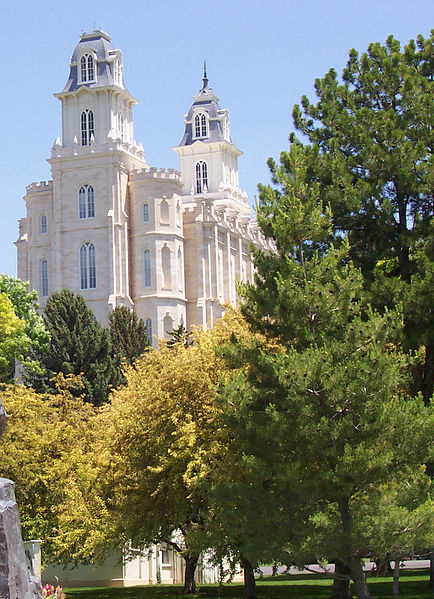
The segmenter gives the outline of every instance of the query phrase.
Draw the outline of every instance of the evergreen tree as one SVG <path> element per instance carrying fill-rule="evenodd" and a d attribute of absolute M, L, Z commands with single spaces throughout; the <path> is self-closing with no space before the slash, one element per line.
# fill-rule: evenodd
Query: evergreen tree
<path fill-rule="evenodd" d="M 110 335 L 113 351 L 117 355 L 120 360 L 125 360 L 128 365 L 133 365 L 136 359 L 144 353 L 149 346 L 149 340 L 147 335 L 146 326 L 142 319 L 139 318 L 136 313 L 125 306 L 117 306 L 109 315 L 109 321 Z"/>
<path fill-rule="evenodd" d="M 433 175 L 434 37 L 433 32 L 428 39 L 418 36 L 416 43 L 412 40 L 402 49 L 399 42 L 390 36 L 384 46 L 375 42 L 361 56 L 353 49 L 340 83 L 335 69 L 331 69 L 324 78 L 314 81 L 318 102 L 312 104 L 305 95 L 293 111 L 295 127 L 310 141 L 308 173 L 310 180 L 319 182 L 323 199 L 333 207 L 333 229 L 338 238 L 344 232 L 350 239 L 350 255 L 365 275 L 365 287 L 372 290 L 372 300 L 382 310 L 385 303 L 390 306 L 405 298 L 404 306 L 412 304 L 404 313 L 407 348 L 423 348 L 420 369 L 413 368 L 416 382 L 428 405 L 433 393 L 434 375 L 434 326 L 432 312 L 434 241 L 432 224 L 433 208 Z M 420 295 L 416 288 L 423 285 L 429 296 Z M 285 166 L 286 156 L 283 152 L 281 164 Z M 421 263 L 421 246 L 426 255 Z"/>
<path fill-rule="evenodd" d="M 38 389 L 51 389 L 55 391 L 55 385 L 51 379 L 57 373 L 81 375 L 84 387 L 85 399 L 97 406 L 106 401 L 111 388 L 116 387 L 121 381 L 121 374 L 118 362 L 112 356 L 112 349 L 109 330 L 104 329 L 87 306 L 83 297 L 79 295 L 74 295 L 70 290 L 65 289 L 51 295 L 47 301 L 44 316 L 45 325 L 51 336 L 49 351 L 40 355 L 40 360 L 46 371 L 46 375 L 42 378 L 35 374 L 31 375 L 30 382 Z M 75 392 L 80 395 L 81 390 Z"/>
<path fill-rule="evenodd" d="M 277 188 L 261 187 L 258 221 L 264 234 L 275 241 L 276 253 L 255 252 L 255 284 L 241 286 L 242 310 L 253 330 L 264 335 L 269 342 L 235 343 L 225 350 L 227 357 L 238 370 L 224 390 L 229 421 L 246 455 L 253 461 L 262 460 L 264 482 L 269 478 L 267 466 L 274 471 L 276 463 L 283 466 L 276 474 L 273 485 L 285 490 L 288 481 L 297 480 L 305 502 L 296 509 L 282 502 L 280 513 L 293 551 L 302 560 L 304 555 L 314 553 L 318 559 L 336 558 L 350 570 L 359 599 L 370 598 L 361 562 L 368 550 L 366 538 L 361 534 L 360 512 L 355 509 L 358 497 L 368 495 L 396 477 L 406 477 L 411 469 L 428 457 L 429 421 L 421 399 L 408 397 L 408 368 L 406 356 L 400 348 L 402 320 L 399 310 L 375 311 L 366 300 L 362 275 L 349 258 L 348 244 L 344 239 L 338 248 L 329 244 L 332 213 L 320 200 L 320 185 L 309 180 L 310 150 L 295 143 L 285 156 L 285 166 L 275 166 L 273 174 Z M 294 515 L 295 522 L 287 517 L 290 512 Z"/>
<path fill-rule="evenodd" d="M 167 345 L 170 349 L 178 344 L 182 344 L 185 348 L 189 346 L 193 343 L 192 337 L 192 333 L 186 330 L 183 324 L 180 324 L 179 326 L 171 331 L 166 332 L 172 336 L 167 343 Z"/>

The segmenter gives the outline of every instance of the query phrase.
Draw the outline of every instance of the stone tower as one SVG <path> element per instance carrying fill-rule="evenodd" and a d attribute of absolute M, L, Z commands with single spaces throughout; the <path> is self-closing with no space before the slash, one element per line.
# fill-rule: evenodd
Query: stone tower
<path fill-rule="evenodd" d="M 242 153 L 231 140 L 228 110 L 221 109 L 204 71 L 203 84 L 185 119 L 185 131 L 181 143 L 174 149 L 178 153 L 180 170 L 151 168 L 146 164 L 143 147 L 134 140 L 132 108 L 137 102 L 124 85 L 122 53 L 115 49 L 107 33 L 97 30 L 82 36 L 71 57 L 68 80 L 62 92 L 55 94 L 62 106 L 62 135 L 53 144 L 50 160 L 52 181 L 30 184 L 26 191 L 26 217 L 21 219 L 18 242 L 18 276 L 38 291 L 42 308 L 51 292 L 65 288 L 82 295 L 99 320 L 105 324 L 109 311 L 118 305 L 125 305 L 135 310 L 146 322 L 149 335 L 155 342 L 180 324 L 210 327 L 223 313 L 223 303 L 236 303 L 236 280 L 250 280 L 253 276 L 248 244 L 265 245 L 251 214 L 247 195 L 239 189 L 238 158 Z"/>

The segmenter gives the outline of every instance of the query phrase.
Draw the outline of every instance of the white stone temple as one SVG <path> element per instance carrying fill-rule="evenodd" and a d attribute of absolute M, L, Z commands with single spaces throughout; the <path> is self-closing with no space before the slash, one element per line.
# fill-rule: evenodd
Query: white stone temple
<path fill-rule="evenodd" d="M 185 129 L 181 142 L 174 148 L 179 158 L 179 170 L 150 167 L 146 161 L 143 146 L 134 139 L 132 108 L 138 102 L 125 87 L 121 50 L 115 50 L 107 33 L 98 30 L 82 35 L 71 57 L 67 82 L 62 92 L 55 94 L 62 104 L 62 137 L 55 140 L 49 160 L 53 180 L 30 184 L 25 191 L 26 217 L 19 222 L 18 255 L 18 276 L 38 292 L 42 309 L 50 292 L 66 288 L 83 295 L 98 319 L 105 324 L 109 310 L 119 305 L 130 306 L 146 322 L 149 337 L 155 341 L 182 324 L 189 330 L 193 324 L 209 328 L 223 313 L 223 303 L 236 303 L 236 280 L 251 280 L 253 275 L 249 254 L 250 243 L 265 247 L 265 241 L 252 217 L 246 193 L 240 190 L 238 176 L 238 158 L 242 153 L 231 140 L 228 110 L 220 108 L 217 97 L 209 86 L 205 68 L 202 86 L 185 118 Z"/>

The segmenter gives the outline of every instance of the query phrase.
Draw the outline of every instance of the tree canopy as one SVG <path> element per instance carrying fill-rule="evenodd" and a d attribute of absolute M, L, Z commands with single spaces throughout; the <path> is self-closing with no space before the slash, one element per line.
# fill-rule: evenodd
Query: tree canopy
<path fill-rule="evenodd" d="M 240 286 L 241 309 L 252 329 L 278 344 L 274 352 L 259 342 L 233 344 L 228 358 L 238 370 L 223 391 L 232 425 L 245 454 L 264 462 L 263 480 L 268 480 L 267 466 L 273 470 L 277 464 L 287 465 L 281 473 L 281 488 L 295 478 L 305 499 L 299 516 L 307 519 L 302 542 L 291 531 L 291 519 L 281 520 L 288 532 L 288 546 L 294 554 L 314 553 L 318 559 L 338 558 L 349 566 L 359 599 L 370 597 L 360 564 L 367 551 L 366 539 L 358 533 L 360 512 L 355 509 L 358 499 L 397 477 L 407 478 L 413 467 L 420 465 L 427 459 L 430 419 L 420 398 L 410 395 L 408 358 L 402 350 L 402 316 L 398 309 L 378 312 L 367 301 L 362 274 L 350 260 L 348 242 L 343 240 L 337 246 L 329 243 L 333 212 L 321 202 L 319 185 L 309 181 L 310 149 L 295 143 L 285 155 L 285 166 L 273 168 L 274 182 L 280 184 L 277 189 L 270 186 L 261 188 L 258 221 L 265 235 L 275 241 L 276 253 L 255 252 L 255 284 Z M 316 518 L 320 534 L 306 536 Z M 282 514 L 291 514 L 290 505 L 282 504 Z M 327 514 L 328 524 L 321 523 L 321 513 Z"/>
<path fill-rule="evenodd" d="M 65 289 L 59 292 L 55 292 L 48 298 L 43 318 L 45 325 L 51 336 L 49 350 L 40 354 L 40 359 L 45 371 L 43 378 L 34 373 L 30 379 L 31 384 L 38 390 L 56 390 L 56 386 L 51 380 L 54 375 L 61 372 L 65 375 L 80 375 L 83 381 L 85 400 L 97 405 L 107 400 L 110 390 L 121 382 L 121 374 L 118 360 L 114 359 L 109 331 L 104 329 L 87 306 L 83 297 Z M 79 395 L 84 391 L 80 390 Z"/>
<path fill-rule="evenodd" d="M 19 361 L 24 369 L 28 368 L 41 373 L 41 365 L 37 358 L 40 353 L 46 351 L 49 341 L 49 334 L 45 327 L 42 319 L 37 312 L 38 306 L 37 302 L 38 298 L 37 293 L 28 289 L 28 284 L 2 273 L 0 277 L 0 325 L 2 329 L 0 335 L 0 380 L 4 382 L 11 381 L 14 377 L 16 361 Z"/>

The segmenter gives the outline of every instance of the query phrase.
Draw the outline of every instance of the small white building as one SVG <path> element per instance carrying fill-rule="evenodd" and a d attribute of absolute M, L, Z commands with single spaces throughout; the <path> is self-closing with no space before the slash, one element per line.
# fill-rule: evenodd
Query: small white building
<path fill-rule="evenodd" d="M 121 52 L 115 49 L 107 33 L 97 30 L 82 36 L 71 57 L 68 80 L 62 92 L 55 94 L 62 104 L 62 138 L 58 137 L 52 147 L 50 160 L 52 180 L 28 185 L 25 196 L 26 216 L 19 222 L 18 255 L 18 276 L 37 290 L 42 308 L 51 292 L 67 288 L 82 295 L 99 320 L 105 324 L 110 310 L 119 305 L 130 306 L 146 322 L 149 335 L 154 341 L 181 324 L 189 330 L 193 324 L 209 328 L 223 313 L 222 303 L 236 303 L 235 280 L 251 280 L 253 275 L 249 254 L 249 244 L 265 246 L 265 241 L 252 217 L 246 193 L 240 190 L 238 178 L 238 158 L 242 153 L 231 140 L 228 110 L 221 109 L 204 71 L 203 84 L 186 116 L 182 141 L 174 149 L 179 155 L 179 170 L 148 167 L 142 144 L 135 142 L 132 110 L 137 101 L 125 87 Z"/>

